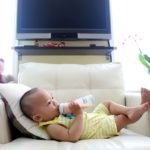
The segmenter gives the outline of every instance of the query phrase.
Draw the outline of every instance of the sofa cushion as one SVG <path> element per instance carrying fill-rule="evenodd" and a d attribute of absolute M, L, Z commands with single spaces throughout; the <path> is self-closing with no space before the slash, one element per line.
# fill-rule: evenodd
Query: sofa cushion
<path fill-rule="evenodd" d="M 7 83 L 5 84 L 0 84 L 0 89 L 1 99 L 4 101 L 6 108 L 7 115 L 11 122 L 19 131 L 27 136 L 34 138 L 50 139 L 45 131 L 39 128 L 38 129 L 37 123 L 36 123 L 29 119 L 24 115 L 23 114 L 20 108 L 19 101 L 21 97 L 24 93 L 30 89 L 30 87 L 22 84 L 12 83 Z"/>
<path fill-rule="evenodd" d="M 63 102 L 67 100 L 74 99 L 90 94 L 94 95 L 94 96 L 96 100 L 96 105 L 100 102 L 106 100 L 112 100 L 118 103 L 123 104 L 124 104 L 124 85 L 123 81 L 122 68 L 121 64 L 117 63 L 92 64 L 52 64 L 42 63 L 30 62 L 28 63 L 20 64 L 19 69 L 19 75 L 18 82 L 24 84 L 25 84 L 31 87 L 39 87 L 44 88 L 52 92 L 55 98 L 59 100 L 61 102 Z"/>
<path fill-rule="evenodd" d="M 58 142 L 54 140 L 49 141 L 47 140 L 40 140 L 25 138 L 19 138 L 8 144 L 5 144 L 2 148 L 2 149 L 9 150 L 150 150 L 150 138 L 148 137 L 137 134 L 125 129 L 123 129 L 120 135 L 107 139 L 95 139 L 85 140 L 81 140 L 75 143 L 69 142 Z"/>
<path fill-rule="evenodd" d="M 10 127 L 8 124 L 8 118 L 5 110 L 5 106 L 3 102 L 3 101 L 0 100 L 0 121 L 1 119 L 0 126 L 0 143 L 4 143 L 2 144 L 7 143 L 11 140 L 9 139 L 11 139 L 10 134 L 11 133 L 10 130 L 9 126 Z"/>

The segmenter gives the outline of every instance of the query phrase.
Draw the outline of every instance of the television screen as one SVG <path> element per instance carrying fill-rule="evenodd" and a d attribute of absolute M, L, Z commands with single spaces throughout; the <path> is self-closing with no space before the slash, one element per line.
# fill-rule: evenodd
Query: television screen
<path fill-rule="evenodd" d="M 110 15 L 109 0 L 18 0 L 17 19 L 17 39 L 50 39 L 61 38 L 66 39 L 64 38 L 75 39 L 111 39 L 111 34 Z"/>

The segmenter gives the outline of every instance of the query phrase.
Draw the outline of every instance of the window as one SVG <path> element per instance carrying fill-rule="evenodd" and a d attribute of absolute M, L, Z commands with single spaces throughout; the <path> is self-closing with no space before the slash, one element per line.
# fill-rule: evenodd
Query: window
<path fill-rule="evenodd" d="M 13 59 L 13 52 L 11 48 L 15 43 L 15 26 L 16 6 L 16 0 L 2 0 L 0 6 L 0 19 L 1 17 L 0 26 L 0 57 L 2 57 L 5 61 L 6 73 L 12 73 Z"/>
<path fill-rule="evenodd" d="M 122 63 L 123 64 L 125 81 L 125 87 L 127 91 L 137 91 L 139 90 L 141 86 L 146 86 L 144 87 L 150 88 L 150 75 L 147 70 L 140 62 L 138 58 L 139 51 L 136 44 L 133 39 L 133 37 L 135 37 L 137 41 L 143 52 L 149 55 L 150 55 L 149 37 L 150 35 L 150 26 L 149 17 L 150 11 L 149 7 L 150 5 L 150 1 L 148 0 L 111 0 L 112 25 L 114 40 L 114 45 L 117 46 L 117 49 L 114 53 L 114 61 L 118 61 Z"/>

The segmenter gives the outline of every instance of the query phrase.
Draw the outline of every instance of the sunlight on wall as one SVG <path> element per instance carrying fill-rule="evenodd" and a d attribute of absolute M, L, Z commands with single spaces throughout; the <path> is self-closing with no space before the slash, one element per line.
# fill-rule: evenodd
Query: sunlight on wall
<path fill-rule="evenodd" d="M 150 88 L 150 75 L 147 71 L 145 67 L 139 62 L 138 57 L 139 51 L 136 44 L 135 43 L 132 38 L 129 38 L 129 34 L 131 36 L 135 36 L 136 34 L 136 40 L 137 40 L 140 47 L 144 53 L 149 54 L 150 54 L 149 40 L 150 30 L 150 26 L 149 17 L 150 11 L 149 7 L 150 5 L 150 1 L 146 0 L 114 0 L 116 1 L 111 0 L 112 18 L 112 24 L 114 36 L 114 45 L 117 46 L 117 50 L 114 54 L 114 61 L 118 61 L 122 63 L 123 64 L 125 81 L 125 86 L 126 90 L 135 90 L 133 91 L 139 90 L 141 86 L 146 86 L 144 87 Z"/>
<path fill-rule="evenodd" d="M 0 6 L 0 16 L 1 20 L 0 27 L 0 57 L 4 58 L 5 61 L 6 73 L 9 72 L 11 73 L 12 71 L 13 53 L 12 48 L 14 44 L 15 32 L 15 23 L 16 5 L 16 0 L 2 0 Z"/>

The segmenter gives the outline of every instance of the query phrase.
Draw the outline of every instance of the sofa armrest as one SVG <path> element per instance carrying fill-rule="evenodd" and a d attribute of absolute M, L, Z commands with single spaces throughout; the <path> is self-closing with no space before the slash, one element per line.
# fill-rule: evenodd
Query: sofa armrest
<path fill-rule="evenodd" d="M 0 98 L 0 142 L 1 144 L 8 143 L 11 139 L 10 128 L 9 127 L 8 120 L 5 108 L 5 106 L 2 100 Z"/>
<path fill-rule="evenodd" d="M 150 112 L 145 113 L 143 116 L 142 116 L 140 120 L 133 124 L 127 126 L 128 129 L 132 129 L 131 130 L 144 135 L 149 136 L 150 136 Z M 140 104 L 141 102 L 141 97 L 140 93 L 134 92 L 136 93 L 131 92 L 133 93 L 127 93 L 125 94 L 126 106 L 135 106 Z"/>

